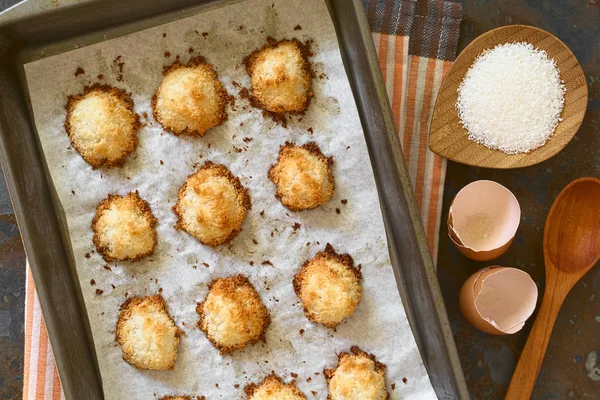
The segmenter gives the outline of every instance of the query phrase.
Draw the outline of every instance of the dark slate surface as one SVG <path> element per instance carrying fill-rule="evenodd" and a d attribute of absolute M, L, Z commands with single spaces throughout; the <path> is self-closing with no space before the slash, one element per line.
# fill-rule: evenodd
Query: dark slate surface
<path fill-rule="evenodd" d="M 540 165 L 514 171 L 498 171 L 481 169 L 449 163 L 444 199 L 443 220 L 447 219 L 447 210 L 454 195 L 466 184 L 476 179 L 492 179 L 506 186 L 514 192 L 521 204 L 523 216 L 515 242 L 506 254 L 492 263 L 523 268 L 530 273 L 536 282 L 543 286 L 542 234 L 545 217 L 555 196 L 570 181 L 582 176 L 600 177 L 600 0 L 474 0 L 464 2 L 464 19 L 461 29 L 460 49 L 465 46 L 478 35 L 492 28 L 508 24 L 521 23 L 535 25 L 555 34 L 569 46 L 578 58 L 586 74 L 590 92 L 588 111 L 581 130 L 563 152 Z M 533 398 L 537 400 L 564 399 L 600 399 L 600 295 L 600 269 L 597 265 L 570 294 L 558 318 Z M 439 276 L 454 334 L 473 399 L 502 399 L 531 324 L 527 324 L 521 333 L 506 337 L 497 337 L 483 334 L 466 325 L 458 310 L 457 297 L 461 285 L 468 275 L 488 264 L 471 262 L 454 250 L 443 227 L 440 233 Z M 24 252 L 4 182 L 0 179 L 0 399 L 19 399 L 22 395 L 24 308 L 25 289 Z M 5 9 L 18 1 L 0 0 L 0 9 Z M 61 1 L 47 0 L 55 6 Z"/>
<path fill-rule="evenodd" d="M 464 19 L 461 28 L 460 50 L 484 31 L 504 25 L 522 23 L 536 26 L 553 33 L 569 46 L 580 62 L 586 75 L 589 91 L 588 109 L 582 127 L 570 144 L 558 155 L 538 165 L 518 170 L 503 171 L 475 168 L 449 162 L 447 171 L 438 260 L 438 275 L 463 366 L 473 398 L 480 399 L 502 399 L 531 326 L 533 317 L 519 334 L 501 337 L 484 334 L 466 324 L 458 308 L 458 292 L 465 279 L 480 268 L 494 264 L 523 268 L 543 288 L 544 268 L 542 249 L 542 235 L 546 216 L 555 197 L 570 181 L 583 176 L 600 176 L 600 0 L 506 0 L 475 0 L 463 2 Z M 596 266 L 571 292 L 559 315 L 533 396 L 534 399 L 600 399 L 600 267 Z M 514 243 L 505 255 L 489 263 L 474 262 L 462 257 L 450 242 L 445 225 L 451 200 L 463 186 L 478 179 L 489 179 L 501 183 L 514 192 L 522 207 L 522 220 Z"/>

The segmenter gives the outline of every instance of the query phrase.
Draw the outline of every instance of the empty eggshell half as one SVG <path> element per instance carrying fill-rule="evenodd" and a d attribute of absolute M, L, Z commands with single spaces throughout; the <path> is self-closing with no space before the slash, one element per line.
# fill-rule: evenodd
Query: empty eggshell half
<path fill-rule="evenodd" d="M 538 295 L 537 287 L 527 272 L 515 268 L 495 266 L 491 266 L 480 270 L 469 277 L 462 287 L 459 297 L 459 302 L 462 314 L 469 323 L 483 332 L 499 335 L 512 334 L 518 332 L 524 325 L 535 309 Z"/>
<path fill-rule="evenodd" d="M 477 261 L 489 261 L 502 255 L 510 246 L 513 240 L 520 222 L 521 213 L 519 204 L 513 193 L 503 186 L 495 182 L 487 180 L 480 180 L 471 183 L 460 190 L 451 204 L 447 223 L 450 238 L 460 252 L 467 257 Z"/>

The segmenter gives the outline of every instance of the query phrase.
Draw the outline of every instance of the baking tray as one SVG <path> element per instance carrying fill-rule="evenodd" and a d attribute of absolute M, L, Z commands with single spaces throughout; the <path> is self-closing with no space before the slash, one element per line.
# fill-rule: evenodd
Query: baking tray
<path fill-rule="evenodd" d="M 66 219 L 53 187 L 35 127 L 23 67 L 26 63 L 68 50 L 124 35 L 238 1 L 234 0 L 118 0 L 94 0 L 47 10 L 36 8 L 36 0 L 28 0 L 18 5 L 0 23 L 0 159 L 35 282 L 62 384 L 67 399 L 103 400 L 102 385 L 88 321 L 68 237 Z M 409 322 L 435 391 L 440 399 L 468 399 L 469 396 L 428 247 L 399 143 L 370 31 L 361 0 L 326 0 L 337 34 L 343 61 L 357 106 L 376 180 L 388 240 L 390 256 L 396 279 Z"/>

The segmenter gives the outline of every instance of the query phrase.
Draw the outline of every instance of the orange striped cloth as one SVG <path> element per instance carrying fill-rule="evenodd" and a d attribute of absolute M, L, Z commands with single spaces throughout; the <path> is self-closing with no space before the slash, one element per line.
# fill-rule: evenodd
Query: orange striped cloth
<path fill-rule="evenodd" d="M 446 160 L 434 154 L 429 150 L 427 141 L 433 106 L 443 78 L 449 69 L 456 55 L 461 17 L 461 3 L 438 0 L 425 0 L 421 1 L 409 0 L 394 1 L 386 0 L 363 0 L 371 27 L 381 69 L 403 150 L 430 249 L 435 261 L 437 261 L 438 243 L 446 165 Z"/>
<path fill-rule="evenodd" d="M 449 68 L 456 53 L 461 15 L 460 4 L 441 0 L 364 0 L 365 9 L 368 15 L 383 77 L 402 144 L 403 150 L 430 247 L 435 260 L 437 253 L 441 209 L 446 168 L 446 161 L 430 152 L 427 145 L 427 139 L 433 104 L 443 78 Z M 36 292 L 31 273 L 27 267 L 27 289 L 25 319 L 25 354 L 23 398 L 27 400 L 59 400 L 64 399 Z"/>
<path fill-rule="evenodd" d="M 34 284 L 31 272 L 27 262 L 26 287 L 25 318 L 25 347 L 23 399 L 48 400 L 64 400 L 65 397 L 61 387 L 57 370 L 55 364 L 52 350 L 49 346 L 49 342 L 47 332 Z"/>

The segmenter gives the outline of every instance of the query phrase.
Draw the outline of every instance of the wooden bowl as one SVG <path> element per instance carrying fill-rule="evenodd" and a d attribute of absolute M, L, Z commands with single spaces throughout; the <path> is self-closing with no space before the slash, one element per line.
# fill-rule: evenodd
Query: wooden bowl
<path fill-rule="evenodd" d="M 582 123 L 587 106 L 588 92 L 585 76 L 576 58 L 567 46 L 553 35 L 541 29 L 524 25 L 512 25 L 498 28 L 487 32 L 477 38 L 464 49 L 458 57 L 445 78 L 436 99 L 429 135 L 429 147 L 434 153 L 453 161 L 474 166 L 503 169 L 524 167 L 536 164 L 553 156 L 563 149 L 576 133 Z M 468 134 L 460 122 L 456 103 L 458 95 L 457 90 L 467 71 L 480 53 L 497 45 L 512 42 L 527 42 L 539 49 L 545 50 L 549 57 L 556 61 L 566 88 L 564 107 L 561 116 L 562 120 L 558 124 L 551 138 L 542 146 L 528 153 L 514 154 L 510 155 L 498 150 L 493 150 L 468 139 Z"/>

